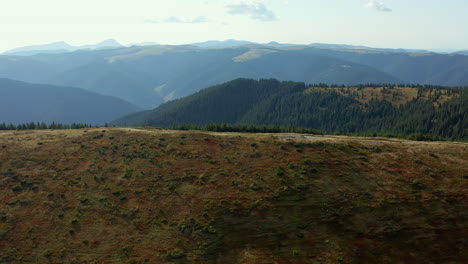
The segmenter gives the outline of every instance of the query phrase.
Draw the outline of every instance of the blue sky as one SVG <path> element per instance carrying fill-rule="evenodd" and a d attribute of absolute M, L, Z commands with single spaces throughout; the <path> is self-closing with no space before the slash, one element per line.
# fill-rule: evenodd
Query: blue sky
<path fill-rule="evenodd" d="M 72 45 L 81 45 L 94 43 L 111 38 L 125 44 L 149 41 L 165 44 L 183 44 L 210 40 L 239 39 L 265 43 L 272 41 L 301 44 L 326 43 L 363 45 L 375 47 L 432 49 L 439 48 L 468 49 L 468 0 L 169 0 L 13 0 L 4 0 L 0 7 L 0 32 L 2 36 L 0 43 L 0 52 L 16 47 L 64 41 Z"/>

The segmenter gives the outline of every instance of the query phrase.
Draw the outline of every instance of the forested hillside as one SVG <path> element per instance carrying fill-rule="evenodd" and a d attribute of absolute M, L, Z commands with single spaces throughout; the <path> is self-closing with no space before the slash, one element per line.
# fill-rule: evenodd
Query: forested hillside
<path fill-rule="evenodd" d="M 141 110 L 141 109 L 127 102 L 115 97 L 101 95 L 77 88 L 34 84 L 27 83 L 5 79 L 0 79 L 0 123 L 15 124 L 34 122 L 43 122 L 47 123 L 56 122 L 65 124 L 82 123 L 96 125 L 102 125 L 110 120 Z"/>
<path fill-rule="evenodd" d="M 134 114 L 116 121 L 113 125 L 138 125 L 167 126 L 185 124 L 205 125 L 211 123 L 271 125 L 314 128 L 331 133 L 349 133 L 389 135 L 400 135 L 419 134 L 458 140 L 468 140 L 468 89 L 464 87 L 451 87 L 404 85 L 399 86 L 387 85 L 371 85 L 330 87 L 326 84 L 312 85 L 296 82 L 282 82 L 275 80 L 264 80 L 238 79 L 203 90 L 191 96 L 166 103 L 153 110 Z"/>

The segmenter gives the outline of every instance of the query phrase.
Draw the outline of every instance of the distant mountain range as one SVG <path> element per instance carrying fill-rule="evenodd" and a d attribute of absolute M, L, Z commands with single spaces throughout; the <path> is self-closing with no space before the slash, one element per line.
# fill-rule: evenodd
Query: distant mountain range
<path fill-rule="evenodd" d="M 411 83 L 453 86 L 468 85 L 468 56 L 460 54 L 441 54 L 425 52 L 374 49 L 357 46 L 335 45 L 324 44 L 285 46 L 278 43 L 258 44 L 224 47 L 211 43 L 212 47 L 199 47 L 192 45 L 173 46 L 159 45 L 123 47 L 111 49 L 77 50 L 72 52 L 52 54 L 38 54 L 30 56 L 20 56 L 4 55 L 0 56 L 0 78 L 8 78 L 33 83 L 50 84 L 83 88 L 99 94 L 115 96 L 145 109 L 151 109 L 164 102 L 192 94 L 204 88 L 238 78 L 272 78 L 284 81 L 290 80 L 311 83 L 344 84 L 381 83 Z M 234 45 L 236 41 L 227 41 L 218 45 Z"/>
<path fill-rule="evenodd" d="M 110 124 L 120 126 L 154 126 L 228 124 L 263 125 L 290 127 L 302 127 L 318 129 L 331 133 L 362 133 L 372 135 L 373 133 L 395 135 L 422 134 L 453 139 L 468 140 L 468 87 L 453 88 L 420 86 L 364 85 L 353 87 L 329 87 L 325 85 L 308 85 L 296 82 L 280 82 L 276 80 L 262 80 L 239 79 L 211 87 L 187 97 L 169 102 L 149 111 L 133 114 Z"/>
<path fill-rule="evenodd" d="M 9 50 L 3 53 L 3 55 L 27 56 L 44 53 L 59 53 L 70 52 L 78 50 L 85 50 L 104 49 L 137 46 L 143 46 L 160 45 L 155 42 L 148 42 L 134 43 L 127 45 L 123 45 L 113 39 L 108 39 L 96 44 L 79 46 L 73 46 L 63 41 L 40 45 L 36 45 L 17 48 Z M 328 49 L 340 49 L 363 50 L 371 50 L 385 52 L 402 53 L 400 52 L 417 53 L 427 53 L 429 52 L 447 54 L 449 53 L 464 54 L 468 52 L 454 49 L 403 49 L 375 48 L 359 45 L 334 44 L 318 43 L 313 43 L 306 46 Z M 259 43 L 242 40 L 229 39 L 224 41 L 216 40 L 211 40 L 202 42 L 187 44 L 199 47 L 211 48 L 216 47 L 220 48 L 241 46 L 246 45 L 263 45 L 276 47 L 297 46 L 305 46 L 301 44 L 279 43 L 274 41 L 267 43 Z"/>
<path fill-rule="evenodd" d="M 222 41 L 216 40 L 212 40 L 204 42 L 195 43 L 189 44 L 194 46 L 201 47 L 233 47 L 247 45 L 264 45 L 277 47 L 292 46 L 298 46 L 298 44 L 291 44 L 279 43 L 274 41 L 267 43 L 259 43 L 241 40 L 229 39 L 227 40 Z"/>
<path fill-rule="evenodd" d="M 401 49 L 379 48 L 375 48 L 364 46 L 351 45 L 341 44 L 332 44 L 318 43 L 314 43 L 309 45 L 309 46 L 319 48 L 329 49 L 344 50 L 367 50 L 381 52 L 402 53 L 428 53 L 432 51 L 421 49 Z"/>
<path fill-rule="evenodd" d="M 64 41 L 40 45 L 35 45 L 17 48 L 6 51 L 1 55 L 24 56 L 29 56 L 39 54 L 62 53 L 71 52 L 79 50 L 87 50 L 108 49 L 126 47 L 136 46 L 140 46 L 159 45 L 155 42 L 149 42 L 133 43 L 125 46 L 116 41 L 117 40 L 109 39 L 100 42 L 96 44 L 89 45 L 75 46 L 70 45 Z"/>
<path fill-rule="evenodd" d="M 110 120 L 141 110 L 141 109 L 118 98 L 96 94 L 79 88 L 65 87 L 61 87 L 50 85 L 40 85 L 27 83 L 5 79 L 0 79 L 0 123 L 15 124 L 33 122 L 42 122 L 49 123 L 53 122 L 65 124 L 82 123 L 96 125 L 102 125 Z"/>
<path fill-rule="evenodd" d="M 79 50 L 87 50 L 85 49 L 91 50 L 109 48 L 113 48 L 124 47 L 119 43 L 112 39 L 108 39 L 93 45 L 73 46 L 65 42 L 61 41 L 62 42 L 57 42 L 41 45 L 35 45 L 17 48 L 9 50 L 3 53 L 3 55 L 23 56 L 27 56 L 44 53 L 46 54 L 51 53 L 61 53 L 74 51 Z"/>

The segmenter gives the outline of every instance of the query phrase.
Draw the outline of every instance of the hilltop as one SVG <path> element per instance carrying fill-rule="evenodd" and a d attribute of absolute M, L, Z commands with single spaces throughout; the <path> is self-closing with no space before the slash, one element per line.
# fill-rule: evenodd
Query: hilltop
<path fill-rule="evenodd" d="M 468 257 L 465 242 L 467 231 L 468 143 L 418 142 L 380 138 L 363 138 L 290 134 L 260 134 L 216 133 L 126 128 L 47 131 L 0 131 L 0 263 L 42 262 L 59 263 L 103 262 L 108 263 L 426 263 L 466 263 Z"/>

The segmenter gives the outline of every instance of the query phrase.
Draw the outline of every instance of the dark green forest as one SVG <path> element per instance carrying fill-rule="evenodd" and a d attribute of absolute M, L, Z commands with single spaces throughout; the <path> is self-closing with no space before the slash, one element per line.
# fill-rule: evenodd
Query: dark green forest
<path fill-rule="evenodd" d="M 203 90 L 191 96 L 169 102 L 153 110 L 134 114 L 113 122 L 112 125 L 165 126 L 177 126 L 190 124 L 198 126 L 204 126 L 211 123 L 226 124 L 309 128 L 323 131 L 330 134 L 378 135 L 389 136 L 404 136 L 412 135 L 418 138 L 441 138 L 453 140 L 468 140 L 468 87 L 448 87 L 424 85 L 385 85 L 369 84 L 354 86 L 358 91 L 366 87 L 384 87 L 383 92 L 394 94 L 394 99 L 398 97 L 396 87 L 417 88 L 417 96 L 401 105 L 394 105 L 392 101 L 387 99 L 372 99 L 365 103 L 358 101 L 359 92 L 351 92 L 350 87 L 321 84 L 310 85 L 298 82 L 282 82 L 271 79 L 258 80 L 244 79 L 238 79 Z M 447 100 L 438 100 L 442 94 L 447 94 Z"/>

